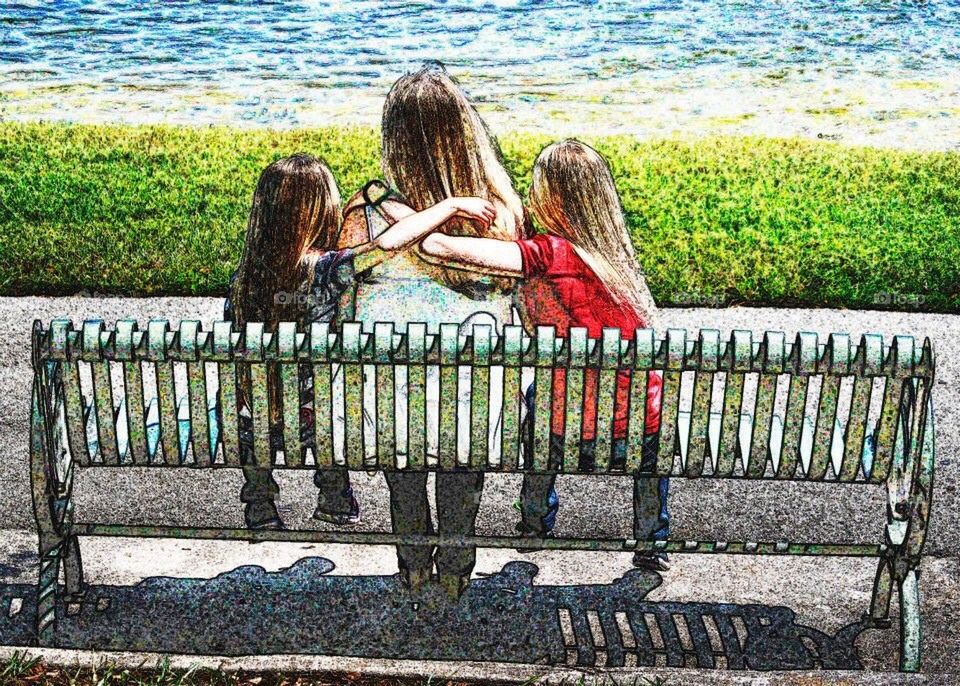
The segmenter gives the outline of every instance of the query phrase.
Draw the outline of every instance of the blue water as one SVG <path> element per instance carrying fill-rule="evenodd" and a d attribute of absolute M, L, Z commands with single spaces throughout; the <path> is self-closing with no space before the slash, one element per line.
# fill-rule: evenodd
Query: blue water
<path fill-rule="evenodd" d="M 557 0 L 507 0 L 487 2 L 217 2 L 7 2 L 0 9 L 0 90 L 79 86 L 156 90 L 211 87 L 236 93 L 232 117 L 255 116 L 262 108 L 260 90 L 269 85 L 293 106 L 332 89 L 371 89 L 381 93 L 401 74 L 428 60 L 441 60 L 469 86 L 483 84 L 483 97 L 508 104 L 557 94 L 589 84 L 643 75 L 649 78 L 677 78 L 693 85 L 716 78 L 717 69 L 775 79 L 863 73 L 902 78 L 944 77 L 960 72 L 960 2 L 850 2 L 757 0 L 753 2 L 581 2 Z"/>

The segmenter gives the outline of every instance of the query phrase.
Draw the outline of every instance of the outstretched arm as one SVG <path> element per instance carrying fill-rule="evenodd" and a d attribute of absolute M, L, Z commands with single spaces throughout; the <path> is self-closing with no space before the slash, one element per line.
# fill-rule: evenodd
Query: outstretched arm
<path fill-rule="evenodd" d="M 508 276 L 522 276 L 523 265 L 520 249 L 515 242 L 488 238 L 453 236 L 440 233 L 435 233 L 426 237 L 421 243 L 421 249 L 426 256 L 436 262 L 449 266 Z"/>
<path fill-rule="evenodd" d="M 480 198 L 466 197 L 454 197 L 446 199 L 423 211 L 409 214 L 398 221 L 372 241 L 356 248 L 357 271 L 362 271 L 386 260 L 394 253 L 412 245 L 450 219 L 460 217 L 474 220 L 486 229 L 495 218 L 496 214 L 494 206 L 489 202 Z"/>

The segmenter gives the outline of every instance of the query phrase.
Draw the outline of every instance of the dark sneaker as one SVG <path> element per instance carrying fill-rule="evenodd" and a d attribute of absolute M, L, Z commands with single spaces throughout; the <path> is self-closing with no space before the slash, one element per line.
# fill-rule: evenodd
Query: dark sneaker
<path fill-rule="evenodd" d="M 439 574 L 438 580 L 441 587 L 445 592 L 447 599 L 451 602 L 457 602 L 470 584 L 470 575 L 444 574 Z"/>
<path fill-rule="evenodd" d="M 268 500 L 248 503 L 245 508 L 244 515 L 246 527 L 252 530 L 281 530 L 285 529 L 285 525 L 280 517 L 274 502 Z"/>
<path fill-rule="evenodd" d="M 554 533 L 551 531 L 542 534 L 522 522 L 518 522 L 515 527 L 515 529 L 521 536 L 521 538 L 536 539 L 550 539 L 554 538 Z M 517 552 L 524 553 L 533 552 L 544 549 L 541 547 L 530 547 L 528 548 L 516 548 Z"/>
<path fill-rule="evenodd" d="M 431 569 L 410 569 L 402 568 L 399 573 L 399 577 L 403 585 L 410 591 L 414 593 L 420 592 L 431 580 Z"/>
<path fill-rule="evenodd" d="M 314 519 L 342 526 L 345 525 L 353 525 L 357 524 L 361 521 L 358 500 L 351 494 L 350 513 L 334 512 L 330 512 L 325 510 L 318 504 L 313 515 Z"/>
<path fill-rule="evenodd" d="M 634 552 L 633 561 L 633 566 L 639 568 L 651 571 L 660 572 L 670 571 L 669 557 L 663 553 L 659 554 L 655 553 L 641 552 Z"/>

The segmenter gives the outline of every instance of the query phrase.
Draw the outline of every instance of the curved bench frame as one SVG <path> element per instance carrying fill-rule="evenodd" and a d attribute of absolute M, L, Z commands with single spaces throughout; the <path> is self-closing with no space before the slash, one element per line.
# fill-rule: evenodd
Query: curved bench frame
<path fill-rule="evenodd" d="M 402 334 L 383 322 L 367 335 L 358 323 L 345 323 L 340 334 L 320 323 L 303 332 L 284 322 L 271 334 L 255 323 L 236 333 L 226 321 L 205 332 L 197 321 L 184 321 L 173 331 L 166 320 L 152 320 L 144 332 L 130 319 L 109 330 L 97 319 L 75 330 L 69 320 L 54 320 L 48 330 L 35 321 L 32 336 L 31 484 L 40 544 L 37 633 L 41 646 L 54 643 L 58 601 L 79 602 L 84 592 L 79 536 L 100 535 L 391 544 L 400 543 L 686 553 L 870 556 L 879 558 L 869 617 L 874 626 L 888 625 L 894 587 L 900 598 L 901 670 L 916 671 L 920 665 L 919 566 L 930 514 L 934 466 L 934 425 L 931 394 L 935 363 L 929 338 L 919 347 L 911 337 L 865 334 L 855 346 L 846 334 L 832 334 L 821 345 L 816 334 L 800 333 L 789 343 L 782 332 L 767 332 L 756 342 L 749 331 L 736 331 L 724 342 L 716 330 L 701 330 L 695 339 L 677 328 L 658 340 L 651 329 L 639 329 L 630 343 L 614 328 L 592 341 L 584 329 L 572 329 L 568 339 L 557 338 L 552 327 L 540 327 L 532 339 L 518 327 L 505 327 L 502 337 L 479 325 L 467 336 L 454 324 L 441 326 L 439 336 L 414 323 Z M 591 473 L 698 478 L 770 479 L 887 486 L 887 522 L 882 541 L 875 544 L 724 541 L 646 541 L 592 538 L 522 539 L 500 536 L 403 536 L 382 532 L 280 531 L 119 525 L 75 520 L 71 495 L 76 468 L 238 468 L 242 463 L 236 383 L 239 369 L 249 370 L 252 405 L 252 464 L 263 468 L 314 469 L 344 465 L 353 470 L 418 470 L 549 471 L 553 372 L 566 373 L 566 449 L 558 472 L 580 474 L 576 447 L 583 420 L 583 383 L 598 384 L 596 466 Z M 630 402 L 626 467 L 612 467 L 612 432 L 617 374 L 631 371 L 631 398 L 644 398 L 650 372 L 664 375 L 659 448 L 655 470 L 639 473 L 645 402 Z M 436 457 L 426 453 L 426 389 L 431 368 L 439 375 L 439 445 Z M 283 450 L 270 443 L 267 378 L 274 368 L 282 388 Z M 502 378 L 500 459 L 494 460 L 489 448 L 491 370 Z M 531 455 L 521 448 L 521 393 L 529 375 L 537 390 Z M 407 451 L 397 450 L 396 373 L 402 367 L 407 379 Z M 303 431 L 301 367 L 312 376 L 310 399 L 315 432 Z M 466 406 L 457 396 L 458 373 L 468 367 L 472 386 Z M 470 437 L 457 437 L 458 413 L 470 412 Z M 335 455 L 334 425 L 342 420 L 344 455 Z M 144 365 L 152 366 L 156 394 L 145 393 Z M 850 379 L 849 410 L 839 415 L 844 379 Z M 710 399 L 717 384 L 722 386 L 722 407 L 716 412 Z M 775 411 L 780 383 L 787 397 L 782 418 Z M 366 408 L 365 382 L 374 386 L 374 405 Z M 178 388 L 175 367 L 185 367 L 186 388 Z M 208 365 L 216 367 L 217 386 L 207 386 Z M 752 398 L 744 393 L 750 375 L 758 379 Z M 340 382 L 344 401 L 342 413 L 333 405 Z M 873 393 L 882 393 L 879 412 L 871 409 Z M 110 376 L 122 368 L 123 385 L 118 387 Z M 682 389 L 693 395 L 681 410 Z M 457 448 L 468 439 L 466 461 Z M 375 445 L 364 446 L 372 431 Z"/>

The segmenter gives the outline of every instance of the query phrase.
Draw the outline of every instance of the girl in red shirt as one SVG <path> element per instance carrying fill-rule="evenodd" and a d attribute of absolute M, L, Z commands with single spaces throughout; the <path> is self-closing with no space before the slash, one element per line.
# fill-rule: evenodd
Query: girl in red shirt
<path fill-rule="evenodd" d="M 567 336 L 570 327 L 586 327 L 591 338 L 601 338 L 603 327 L 619 327 L 624 340 L 632 340 L 636 328 L 653 327 L 656 309 L 633 250 L 619 197 L 607 162 L 597 151 L 579 141 L 567 140 L 545 147 L 535 164 L 530 195 L 531 212 L 548 233 L 517 241 L 451 236 L 437 232 L 424 239 L 420 247 L 425 254 L 445 263 L 461 263 L 465 268 L 524 277 L 522 304 L 526 321 L 530 326 L 553 325 L 560 336 Z M 634 490 L 634 535 L 639 541 L 668 538 L 667 478 L 635 477 Z M 525 535 L 540 537 L 549 536 L 553 518 L 547 500 L 553 489 L 555 474 L 527 474 L 522 495 L 523 520 L 519 527 Z M 585 377 L 583 425 L 580 449 L 580 469 L 592 469 L 596 436 L 597 372 L 589 369 Z M 662 381 L 660 373 L 650 373 L 648 382 L 647 407 L 642 472 L 651 470 L 656 461 Z M 618 374 L 613 432 L 613 466 L 625 465 L 630 373 L 624 370 Z M 557 461 L 563 451 L 565 383 L 562 372 L 554 378 L 551 452 Z M 636 565 L 659 570 L 667 570 L 666 555 L 637 553 L 633 558 Z"/>

